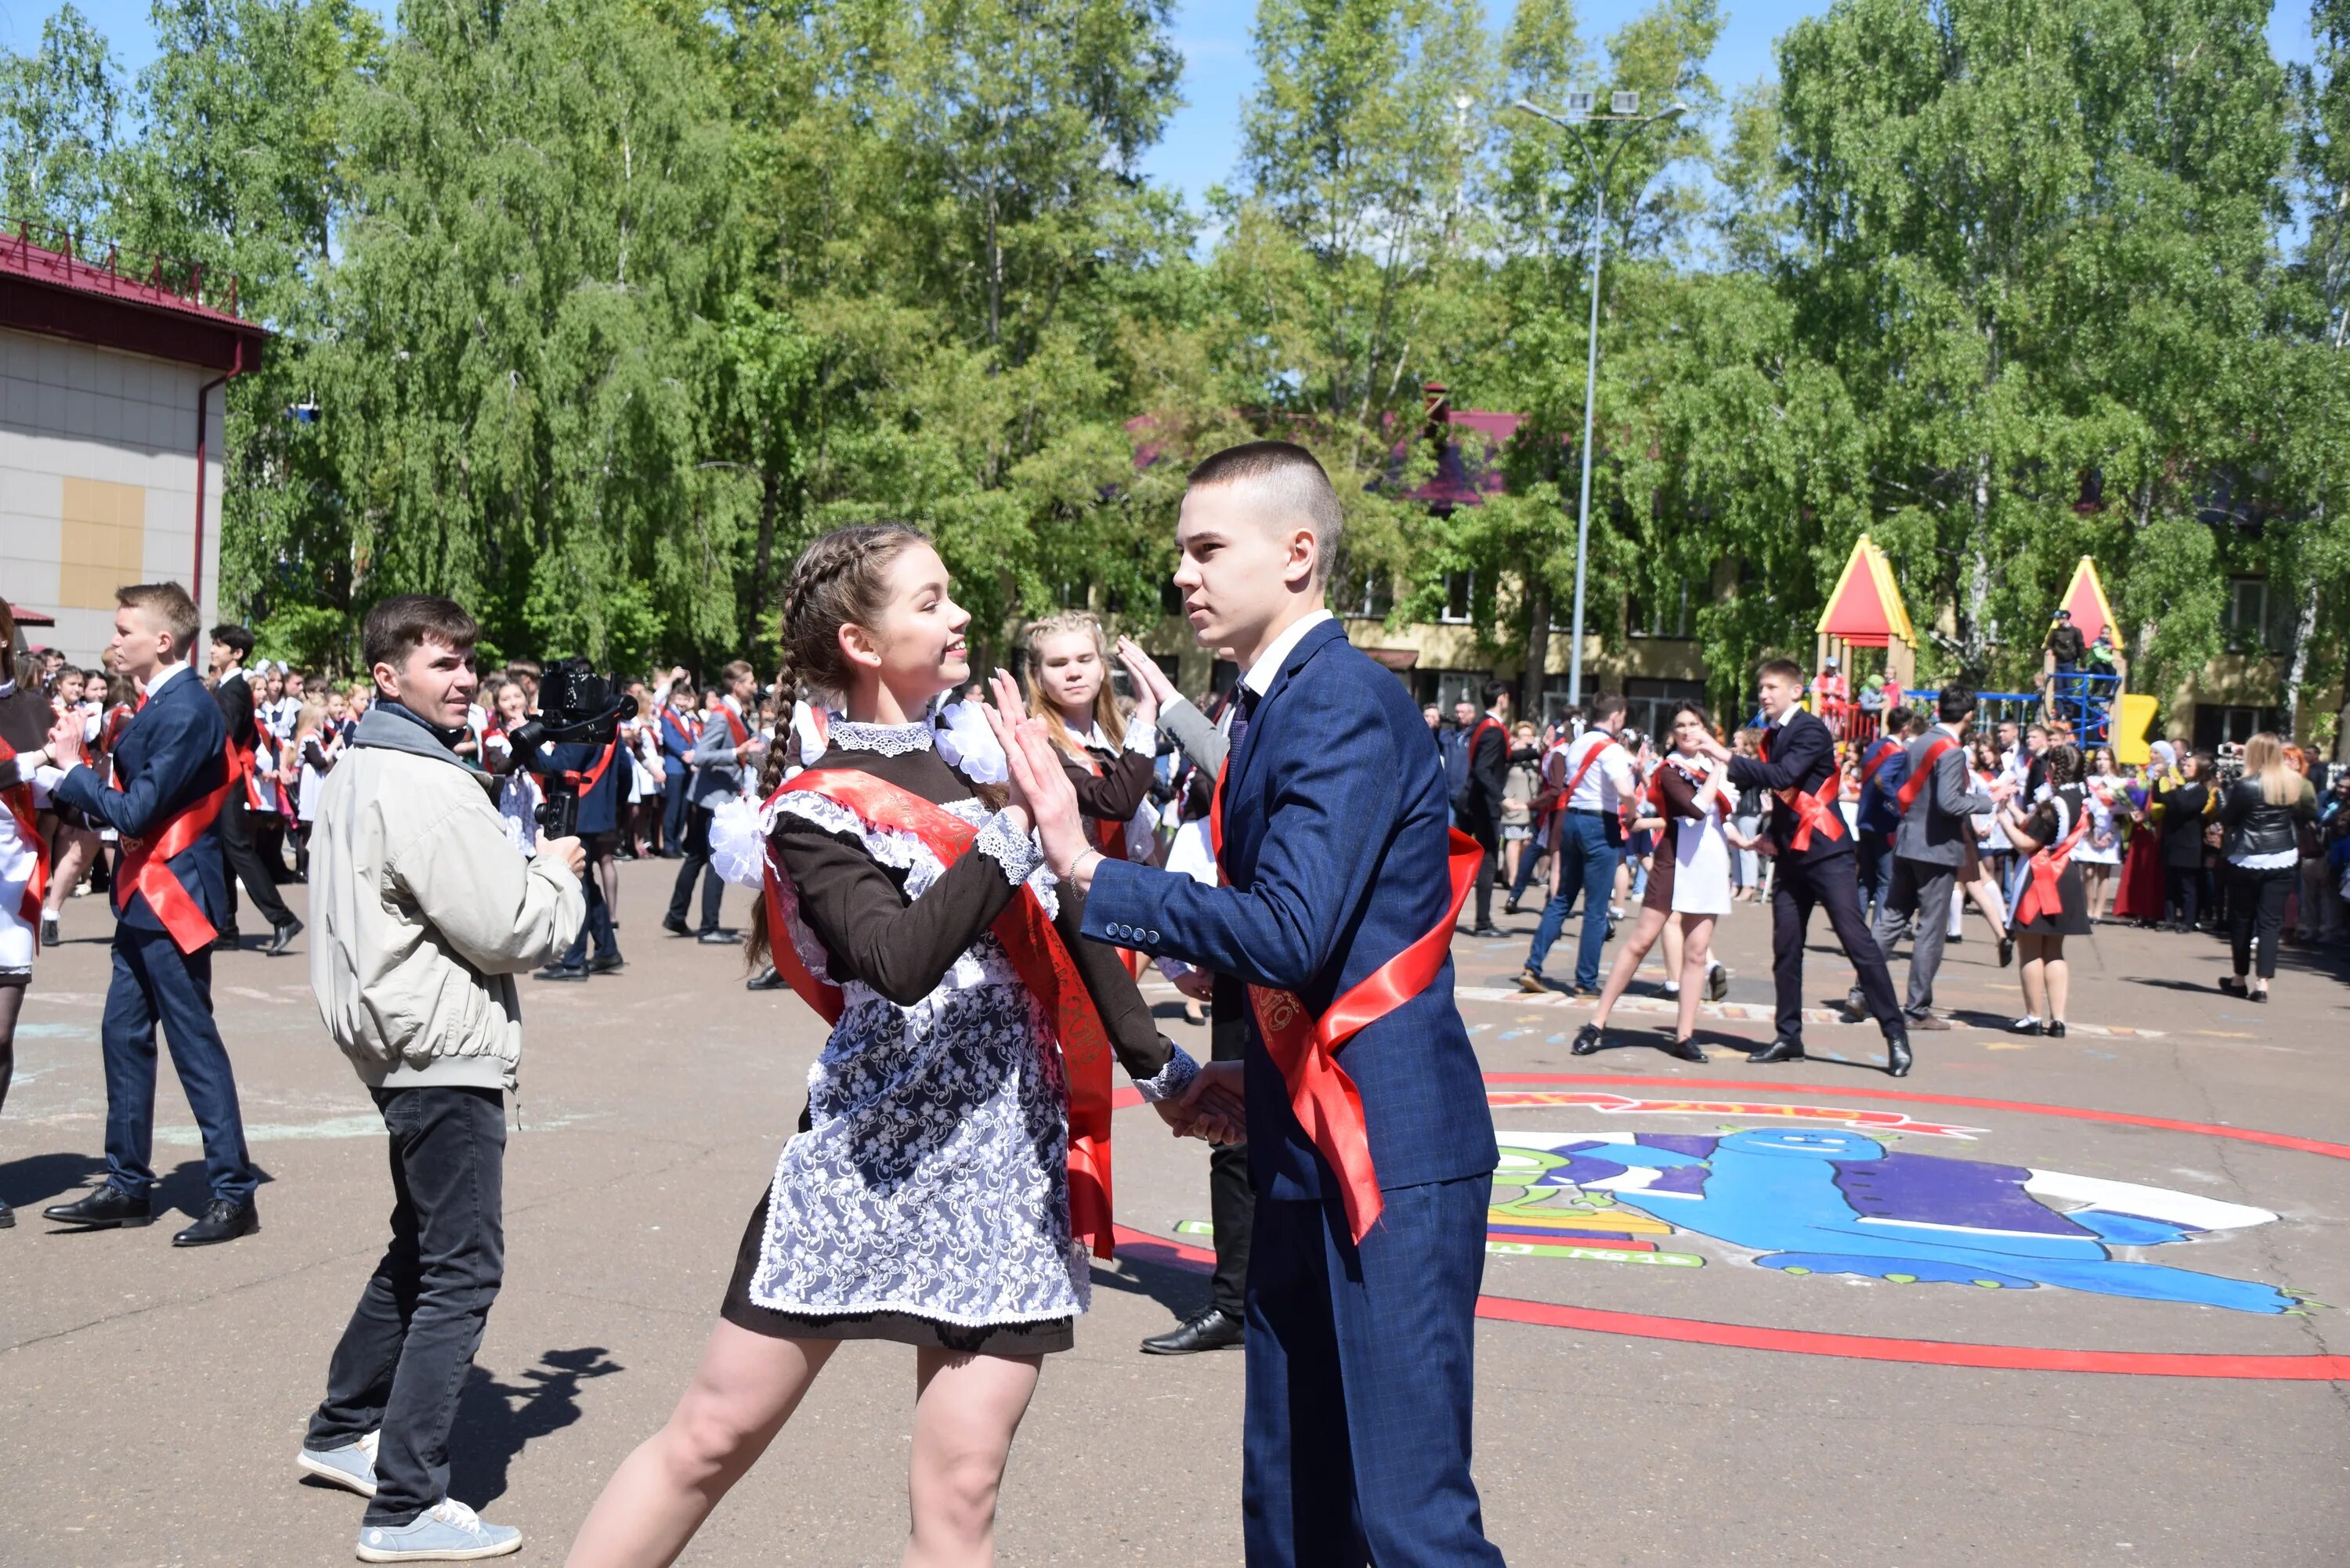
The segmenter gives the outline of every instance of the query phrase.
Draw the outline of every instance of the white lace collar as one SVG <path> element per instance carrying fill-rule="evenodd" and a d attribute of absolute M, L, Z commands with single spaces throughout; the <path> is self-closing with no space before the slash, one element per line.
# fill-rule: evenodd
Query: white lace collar
<path fill-rule="evenodd" d="M 889 757 L 933 748 L 932 728 L 926 721 L 899 724 L 886 724 L 836 721 L 827 728 L 827 745 L 851 752 L 868 752 Z"/>

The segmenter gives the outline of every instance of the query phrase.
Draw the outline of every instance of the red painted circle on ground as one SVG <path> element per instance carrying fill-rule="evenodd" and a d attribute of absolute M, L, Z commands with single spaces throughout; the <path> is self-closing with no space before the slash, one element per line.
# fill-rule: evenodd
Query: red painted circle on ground
<path fill-rule="evenodd" d="M 1957 1367 L 2254 1380 L 2350 1381 L 2350 1355 L 2267 1355 L 2077 1350 L 1837 1334 L 1766 1327 L 1571 1306 L 1522 1298 L 1483 1295 L 1478 1315 L 1492 1320 L 1745 1349 Z M 2350 1160 L 2350 1145 L 2231 1127 L 2031 1103 L 1878 1088 L 1653 1077 L 1632 1075 L 1516 1074 L 1484 1074 L 1488 1085 L 1631 1085 L 1679 1093 L 1691 1089 L 1729 1089 L 1749 1098 L 1798 1094 L 2014 1112 L 2220 1137 Z M 1205 1269 L 1214 1262 L 1211 1251 L 1119 1226 L 1118 1247 L 1189 1269 Z"/>

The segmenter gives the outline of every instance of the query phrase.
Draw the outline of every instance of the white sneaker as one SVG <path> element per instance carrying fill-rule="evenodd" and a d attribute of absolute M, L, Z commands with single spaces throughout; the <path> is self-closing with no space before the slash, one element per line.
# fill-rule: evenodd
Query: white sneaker
<path fill-rule="evenodd" d="M 468 1561 L 508 1554 L 518 1551 L 522 1542 L 518 1529 L 487 1524 L 469 1507 L 452 1499 L 445 1499 L 405 1526 L 363 1526 L 355 1547 L 358 1559 L 376 1563 L 417 1561 Z"/>

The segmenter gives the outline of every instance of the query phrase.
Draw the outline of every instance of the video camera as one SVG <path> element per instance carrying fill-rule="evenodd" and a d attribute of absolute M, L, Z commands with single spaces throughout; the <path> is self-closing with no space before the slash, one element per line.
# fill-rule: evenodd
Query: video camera
<path fill-rule="evenodd" d="M 2243 745 L 2236 742 L 2222 742 L 2216 747 L 2215 770 L 2217 779 L 2223 784 L 2231 783 L 2244 776 L 2246 766 Z"/>
<path fill-rule="evenodd" d="M 570 773 L 546 765 L 540 754 L 545 744 L 586 743 L 598 747 L 615 742 L 620 716 L 633 705 L 617 676 L 598 675 L 585 659 L 567 659 L 551 662 L 541 673 L 537 710 L 512 733 L 511 742 L 517 763 L 539 779 L 544 797 L 535 815 L 541 831 L 551 839 L 575 836 L 578 791 Z"/>

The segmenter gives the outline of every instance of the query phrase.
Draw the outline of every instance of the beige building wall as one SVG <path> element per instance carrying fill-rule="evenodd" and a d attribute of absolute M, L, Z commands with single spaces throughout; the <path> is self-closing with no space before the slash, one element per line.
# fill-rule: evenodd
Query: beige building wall
<path fill-rule="evenodd" d="M 55 628 L 25 628 L 27 642 L 58 647 L 76 665 L 93 665 L 110 635 L 115 587 L 137 581 L 176 580 L 194 591 L 207 626 L 216 616 L 224 404 L 221 388 L 207 394 L 202 583 L 190 582 L 197 548 L 196 399 L 213 372 L 61 339 L 0 329 L 0 594 L 17 606 L 56 615 Z"/>

